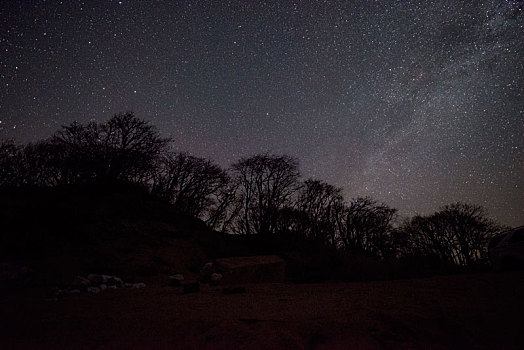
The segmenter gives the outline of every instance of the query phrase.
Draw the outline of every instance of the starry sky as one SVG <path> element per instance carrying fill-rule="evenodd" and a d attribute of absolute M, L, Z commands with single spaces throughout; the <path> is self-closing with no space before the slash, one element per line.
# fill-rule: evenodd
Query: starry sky
<path fill-rule="evenodd" d="M 12 138 L 25 143 L 48 137 L 62 125 L 93 120 L 103 122 L 117 112 L 134 111 L 137 116 L 155 124 L 163 135 L 173 136 L 176 149 L 212 160 L 225 167 L 242 157 L 264 152 L 297 156 L 303 174 L 344 188 L 346 198 L 369 195 L 398 209 L 401 215 L 428 214 L 445 205 L 459 200 L 484 206 L 492 217 L 507 225 L 524 225 L 524 1 L 297 1 L 181 1 L 95 1 L 0 1 L 0 138 Z"/>

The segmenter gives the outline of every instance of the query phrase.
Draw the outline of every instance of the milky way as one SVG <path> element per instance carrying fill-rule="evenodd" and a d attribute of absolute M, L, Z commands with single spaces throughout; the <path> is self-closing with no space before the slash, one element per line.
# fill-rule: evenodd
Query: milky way
<path fill-rule="evenodd" d="M 156 125 L 163 134 L 173 136 L 177 148 L 227 166 L 240 157 L 262 152 L 291 155 L 299 158 L 303 174 L 343 187 L 346 198 L 368 195 L 399 209 L 402 215 L 427 214 L 445 204 L 461 201 L 483 205 L 493 217 L 508 225 L 524 225 L 524 9 L 521 1 L 449 1 L 32 1 L 1 1 L 0 6 L 0 137 L 27 142 L 49 137 L 60 125 L 91 120 L 104 121 L 117 112 L 129 110 Z"/>

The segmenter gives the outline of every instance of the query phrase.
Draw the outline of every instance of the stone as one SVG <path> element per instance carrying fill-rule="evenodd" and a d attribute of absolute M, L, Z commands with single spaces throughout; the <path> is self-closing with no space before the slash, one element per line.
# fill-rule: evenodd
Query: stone
<path fill-rule="evenodd" d="M 68 290 L 66 289 L 58 288 L 54 288 L 48 295 L 48 297 L 53 298 L 59 298 L 63 297 L 68 294 Z"/>
<path fill-rule="evenodd" d="M 73 290 L 69 290 L 69 294 L 78 294 L 82 292 L 78 289 L 71 289 Z"/>
<path fill-rule="evenodd" d="M 211 275 L 211 274 L 215 272 L 214 268 L 214 264 L 211 262 L 207 262 L 202 268 L 200 272 L 200 278 L 205 281 L 207 281 Z"/>
<path fill-rule="evenodd" d="M 82 290 L 86 290 L 87 288 L 91 286 L 91 284 L 90 280 L 82 276 L 76 276 L 73 280 L 72 286 L 76 289 Z"/>
<path fill-rule="evenodd" d="M 210 277 L 210 283 L 214 285 L 218 285 L 222 279 L 223 277 L 223 275 L 218 273 L 212 273 Z"/>
<path fill-rule="evenodd" d="M 90 281 L 91 285 L 99 285 L 104 283 L 104 278 L 101 276 L 103 275 L 93 274 L 89 274 L 87 277 L 88 280 Z"/>
<path fill-rule="evenodd" d="M 102 284 L 99 286 L 100 290 L 104 290 L 108 288 L 106 284 Z"/>
<path fill-rule="evenodd" d="M 122 279 L 118 277 L 114 276 L 108 276 L 107 281 L 105 284 L 107 284 L 107 286 L 115 286 L 120 288 L 124 287 L 124 283 Z"/>
<path fill-rule="evenodd" d="M 200 286 L 198 282 L 189 282 L 185 284 L 183 288 L 183 293 L 186 294 L 192 293 L 196 293 L 200 291 Z"/>
<path fill-rule="evenodd" d="M 100 293 L 101 289 L 97 287 L 88 287 L 87 290 L 88 293 L 96 294 Z"/>
<path fill-rule="evenodd" d="M 141 289 L 146 287 L 146 284 L 142 282 L 138 282 L 140 283 L 133 283 L 131 287 L 131 288 L 136 289 Z"/>
<path fill-rule="evenodd" d="M 180 286 L 183 284 L 184 280 L 184 276 L 181 274 L 174 274 L 176 275 L 169 276 L 169 286 L 176 286 L 174 287 Z"/>

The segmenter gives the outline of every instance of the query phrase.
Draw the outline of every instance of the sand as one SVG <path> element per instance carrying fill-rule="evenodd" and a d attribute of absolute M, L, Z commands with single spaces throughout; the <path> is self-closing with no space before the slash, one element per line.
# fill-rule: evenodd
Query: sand
<path fill-rule="evenodd" d="M 500 348 L 511 349 L 524 348 L 524 334 L 522 324 L 524 305 L 524 271 L 445 276 L 409 280 L 366 282 L 310 284 L 245 284 L 246 293 L 225 295 L 218 287 L 203 286 L 200 293 L 183 294 L 181 289 L 153 281 L 144 289 L 106 290 L 96 295 L 83 294 L 68 296 L 57 300 L 45 298 L 46 290 L 39 288 L 28 289 L 15 293 L 0 295 L 0 348 L 105 349 L 135 348 L 168 349 L 355 349 L 464 348 L 487 349 Z"/>

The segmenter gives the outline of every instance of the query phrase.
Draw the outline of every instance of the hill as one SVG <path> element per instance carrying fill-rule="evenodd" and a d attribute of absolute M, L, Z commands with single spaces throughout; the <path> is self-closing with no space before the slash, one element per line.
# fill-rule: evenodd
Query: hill
<path fill-rule="evenodd" d="M 170 204 L 151 195 L 139 187 L 119 184 L 113 185 L 69 186 L 53 188 L 25 188 L 3 189 L 0 195 L 0 220 L 2 227 L 0 239 L 0 261 L 29 269 L 32 276 L 29 282 L 39 284 L 51 284 L 69 280 L 77 274 L 98 273 L 114 274 L 131 279 L 161 274 L 176 273 L 195 274 L 210 257 L 203 247 L 205 237 L 212 235 L 217 242 L 225 237 L 209 231 L 201 220 L 177 213 Z"/>

